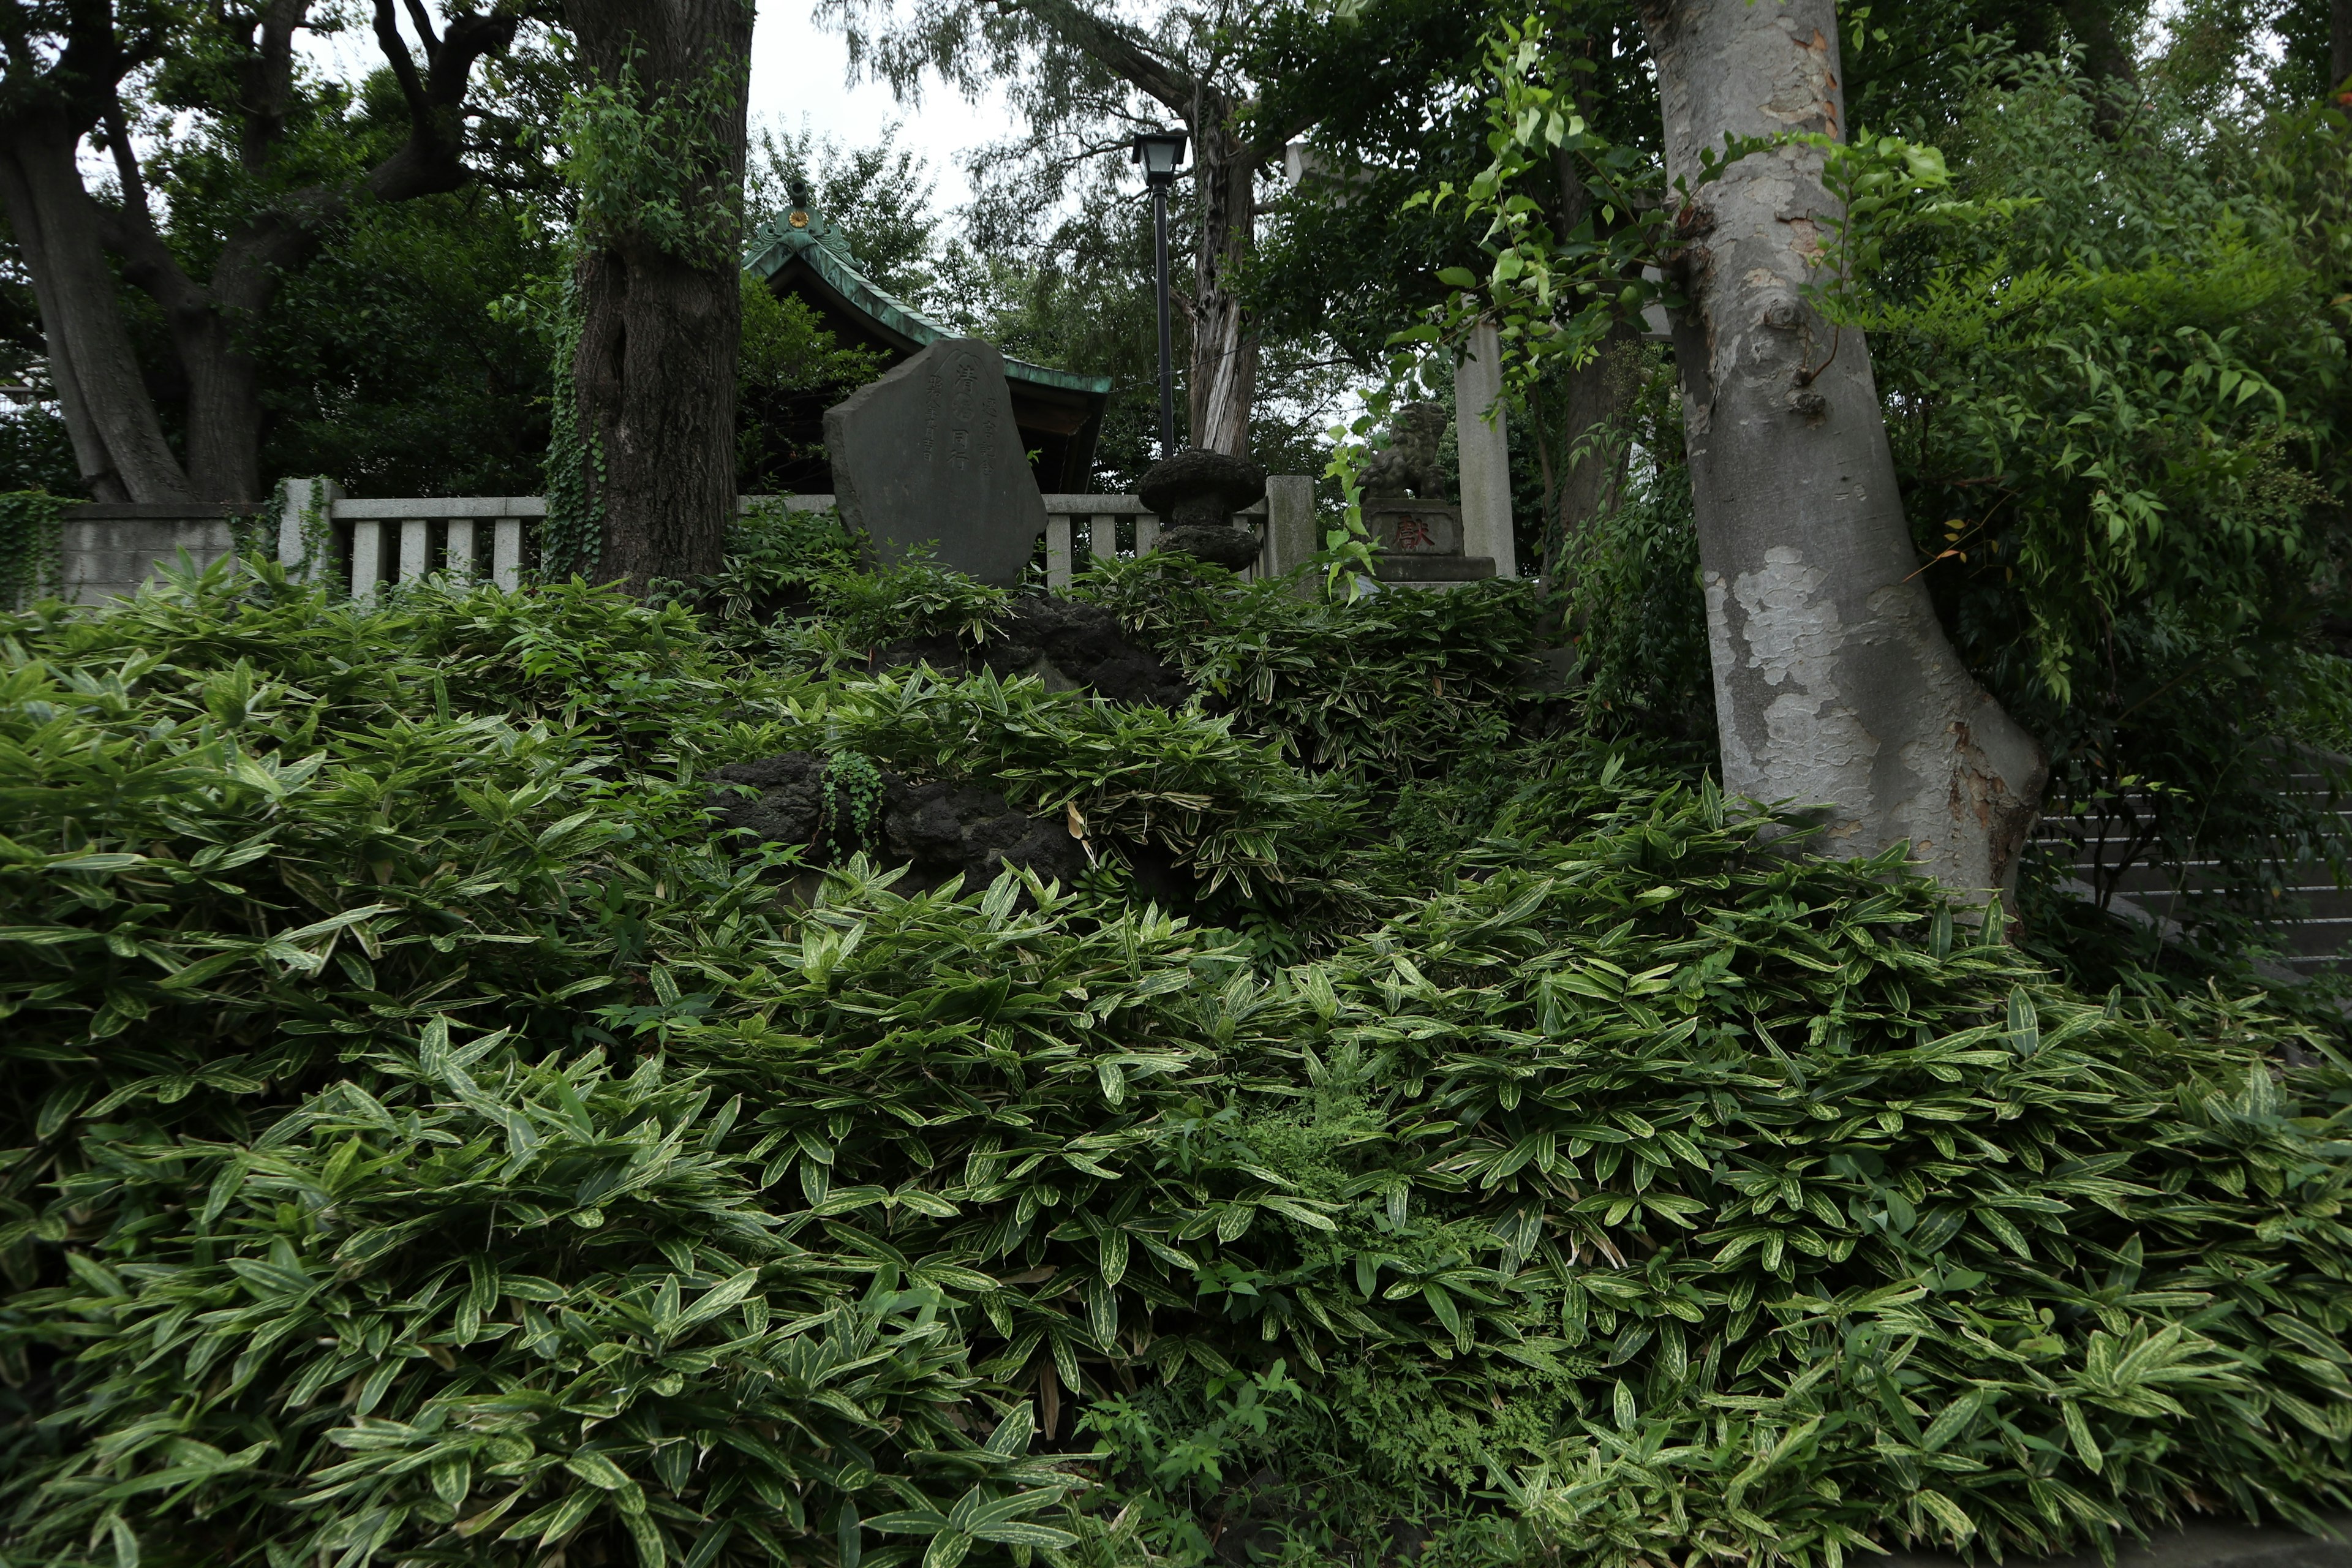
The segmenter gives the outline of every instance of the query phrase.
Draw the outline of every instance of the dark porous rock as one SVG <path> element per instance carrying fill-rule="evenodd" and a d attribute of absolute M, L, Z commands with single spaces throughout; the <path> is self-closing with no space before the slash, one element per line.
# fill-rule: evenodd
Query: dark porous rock
<path fill-rule="evenodd" d="M 832 820 L 823 786 L 829 761 L 818 753 L 799 752 L 720 768 L 711 777 L 719 824 L 763 842 L 814 847 L 822 860 L 837 860 L 860 848 L 885 865 L 908 865 L 912 869 L 898 887 L 904 892 L 929 890 L 961 875 L 970 889 L 983 887 L 1008 868 L 1027 868 L 1068 885 L 1087 868 L 1085 848 L 1070 833 L 1066 816 L 1032 816 L 1012 806 L 1001 794 L 974 785 L 939 781 L 914 783 L 883 770 L 884 793 L 870 840 L 851 822 Z M 748 798 L 735 785 L 750 785 L 760 793 Z"/>
<path fill-rule="evenodd" d="M 824 440 L 842 521 L 886 565 L 925 547 L 935 547 L 939 563 L 989 584 L 1017 584 L 1045 527 L 1045 505 L 1016 427 L 1002 354 L 993 345 L 977 339 L 941 339 L 824 413 Z"/>
<path fill-rule="evenodd" d="M 1174 553 L 1185 554 L 1232 570 L 1242 570 L 1257 558 L 1263 545 L 1254 530 L 1238 526 L 1185 526 L 1160 537 L 1158 548 Z"/>
<path fill-rule="evenodd" d="M 887 858 L 910 861 L 919 879 L 928 878 L 934 886 L 960 873 L 973 889 L 988 884 L 1008 867 L 1024 868 L 1068 886 L 1087 866 L 1084 849 L 1064 820 L 1034 817 L 1011 806 L 1000 794 L 973 786 L 932 782 L 893 790 L 887 797 L 883 831 Z"/>
<path fill-rule="evenodd" d="M 1172 708 L 1183 705 L 1192 690 L 1181 676 L 1122 635 L 1115 614 L 1104 606 L 1045 596 L 1030 596 L 1015 601 L 1003 634 L 982 650 L 987 667 L 1001 676 L 1040 674 L 1050 689 L 1084 689 L 1111 700 Z"/>
<path fill-rule="evenodd" d="M 938 633 L 898 639 L 875 650 L 868 659 L 868 672 L 927 665 L 940 675 L 958 676 L 968 673 L 971 665 L 970 649 L 952 633 Z"/>
<path fill-rule="evenodd" d="M 711 775 L 716 784 L 751 785 L 761 793 L 748 799 L 739 791 L 722 788 L 714 792 L 713 804 L 719 808 L 719 820 L 725 828 L 748 831 L 766 842 L 803 845 L 813 843 L 824 824 L 825 811 L 823 786 L 827 759 L 812 752 L 789 752 L 772 758 L 727 765 Z"/>
<path fill-rule="evenodd" d="M 1162 548 L 1173 548 L 1169 535 L 1191 528 L 1231 528 L 1235 510 L 1265 499 L 1267 477 L 1262 467 L 1220 453 L 1193 447 L 1160 461 L 1144 472 L 1138 490 L 1145 509 L 1160 517 L 1162 528 Z"/>

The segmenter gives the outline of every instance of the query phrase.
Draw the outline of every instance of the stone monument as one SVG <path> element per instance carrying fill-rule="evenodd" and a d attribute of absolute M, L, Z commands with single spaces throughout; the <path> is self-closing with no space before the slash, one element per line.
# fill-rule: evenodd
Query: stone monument
<path fill-rule="evenodd" d="M 1007 586 L 1018 584 L 1045 526 L 1044 501 L 1017 431 L 1000 350 L 981 339 L 941 339 L 825 412 L 824 437 L 840 516 L 877 563 L 889 563 L 928 545 L 940 563 L 984 582 Z"/>

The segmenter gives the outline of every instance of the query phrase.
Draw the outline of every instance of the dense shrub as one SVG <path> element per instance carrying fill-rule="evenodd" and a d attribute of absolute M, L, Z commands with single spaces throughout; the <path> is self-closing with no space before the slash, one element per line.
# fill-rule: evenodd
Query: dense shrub
<path fill-rule="evenodd" d="M 750 1563 L 1201 1562 L 1214 1543 L 1316 1560 L 1633 1564 L 1693 1550 L 1727 1561 L 1840 1562 L 1869 1542 L 2028 1549 L 2100 1542 L 2195 1508 L 2299 1520 L 2352 1503 L 2352 1238 L 2343 1220 L 2352 1081 L 2332 1037 L 2227 994 L 2070 993 L 1889 863 L 1826 863 L 1675 774 L 1580 738 L 1514 685 L 1507 594 L 1380 606 L 1360 620 L 1370 653 L 1341 662 L 1347 612 L 1146 565 L 1095 584 L 1142 632 L 1231 678 L 1223 715 L 1124 709 L 1016 680 L 831 677 L 733 658 L 691 616 L 575 587 L 524 595 L 421 590 L 372 612 L 221 571 L 100 617 L 30 613 L 0 622 L 0 1046 L 7 1562 L 163 1564 Z M 1192 919 L 1125 896 L 1118 877 L 898 895 L 890 871 L 853 859 L 801 902 L 778 892 L 803 850 L 715 839 L 703 780 L 717 764 L 794 749 L 866 754 L 1076 812 L 1107 847 L 1153 841 L 1227 883 Z M 1305 958 L 1228 919 L 1340 882 Z M 1408 843 L 1381 797 L 1412 785 L 1454 815 Z"/>

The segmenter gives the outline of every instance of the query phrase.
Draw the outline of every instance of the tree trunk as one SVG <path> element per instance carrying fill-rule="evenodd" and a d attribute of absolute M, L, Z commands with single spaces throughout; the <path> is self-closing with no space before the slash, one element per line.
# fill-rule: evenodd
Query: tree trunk
<path fill-rule="evenodd" d="M 624 215 L 585 234 L 574 277 L 582 323 L 572 370 L 589 516 L 601 519 L 598 575 L 642 595 L 654 578 L 693 578 L 718 571 L 735 500 L 735 368 L 740 331 L 740 203 L 748 139 L 744 92 L 752 10 L 740 0 L 568 0 L 567 13 L 588 72 L 602 85 L 630 92 L 645 112 L 702 97 L 712 107 L 679 145 L 664 150 L 679 161 L 673 189 L 701 194 L 698 237 L 685 255 L 666 247 Z"/>
<path fill-rule="evenodd" d="M 1971 679 L 1936 619 L 1905 521 L 1866 345 L 1858 330 L 1832 328 L 1806 299 L 1836 203 L 1822 184 L 1826 157 L 1819 147 L 1787 145 L 1739 160 L 1681 214 L 1688 308 L 1675 326 L 1727 792 L 1818 809 L 1825 852 L 1862 856 L 1906 841 L 1919 868 L 1963 896 L 2009 885 L 2047 773 L 2040 747 Z M 1661 80 L 1669 178 L 1700 179 L 1699 154 L 1735 136 L 1843 132 L 1836 22 L 1832 0 L 1643 0 L 1643 13 Z"/>
<path fill-rule="evenodd" d="M 1606 335 L 1592 360 L 1567 373 L 1553 517 L 1559 531 L 1557 561 L 1572 569 L 1582 539 L 1614 501 L 1625 455 L 1624 420 L 1640 386 L 1624 360 L 1639 341 L 1631 327 L 1620 321 Z M 1571 154 L 1555 153 L 1559 234 L 1570 236 L 1591 216 L 1590 192 Z M 1544 575 L 1555 580 L 1554 553 L 1549 531 L 1543 542 Z M 1576 100 L 1579 112 L 1586 111 L 1580 93 Z"/>
<path fill-rule="evenodd" d="M 1231 110 L 1220 95 L 1211 94 L 1193 128 L 1194 170 L 1200 213 L 1194 291 L 1190 312 L 1193 331 L 1190 398 L 1191 446 L 1245 458 L 1249 451 L 1249 424 L 1255 389 L 1259 342 L 1234 284 L 1237 269 L 1246 260 L 1255 243 L 1255 182 L 1259 162 L 1255 150 L 1235 134 Z"/>
<path fill-rule="evenodd" d="M 1559 427 L 1560 472 L 1556 513 L 1559 533 L 1559 562 L 1570 570 L 1580 558 L 1580 546 L 1603 514 L 1615 505 L 1627 455 L 1626 417 L 1640 389 L 1636 336 L 1631 328 L 1619 322 L 1603 340 L 1594 359 L 1567 374 L 1564 416 Z M 1554 574 L 1548 548 L 1546 575 Z"/>
<path fill-rule="evenodd" d="M 2112 0 L 2069 0 L 2061 9 L 2067 26 L 2084 49 L 2084 68 L 2091 77 L 2104 81 L 2136 82 L 2137 66 L 2126 35 L 2118 28 L 2117 8 Z"/>
<path fill-rule="evenodd" d="M 2331 89 L 2343 90 L 2347 79 L 2352 79 L 2352 0 L 2331 0 L 2331 51 L 2330 56 Z"/>
<path fill-rule="evenodd" d="M 165 439 L 121 313 L 114 271 L 108 262 L 96 208 L 88 199 L 76 160 L 78 135 L 60 123 L 21 123 L 0 145 L 0 198 L 21 248 L 40 309 L 53 378 L 57 382 L 83 481 L 96 499 L 148 502 L 184 501 L 193 497 L 185 476 Z"/>

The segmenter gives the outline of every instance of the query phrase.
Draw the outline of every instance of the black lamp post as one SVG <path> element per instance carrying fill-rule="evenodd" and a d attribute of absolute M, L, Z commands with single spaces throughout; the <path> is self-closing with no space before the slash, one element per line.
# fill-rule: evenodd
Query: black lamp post
<path fill-rule="evenodd" d="M 1183 132 L 1159 131 L 1138 133 L 1132 142 L 1132 161 L 1143 164 L 1155 211 L 1157 287 L 1160 369 L 1161 459 L 1173 457 L 1172 351 L 1169 278 L 1168 193 L 1185 151 L 1187 137 Z"/>

